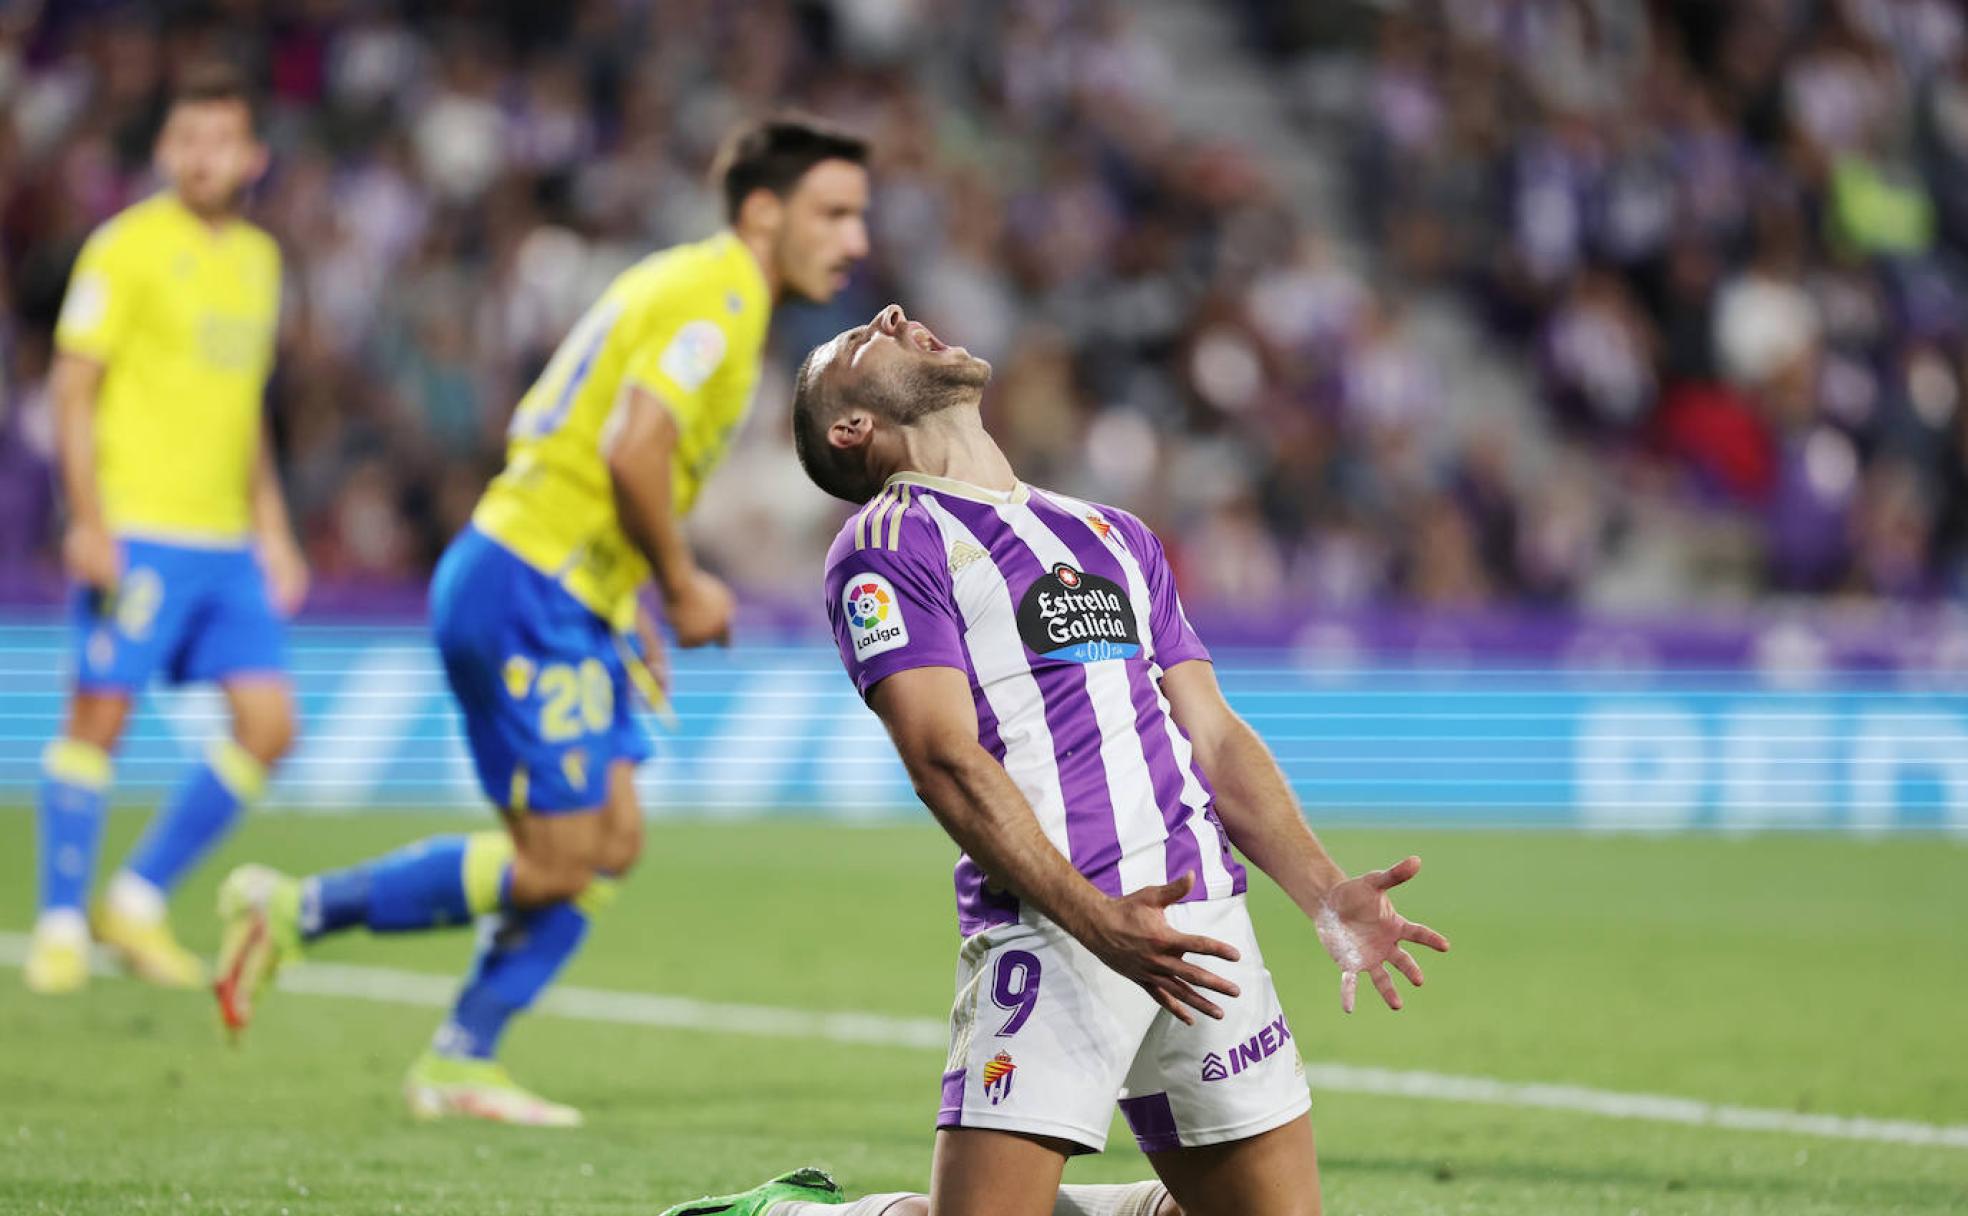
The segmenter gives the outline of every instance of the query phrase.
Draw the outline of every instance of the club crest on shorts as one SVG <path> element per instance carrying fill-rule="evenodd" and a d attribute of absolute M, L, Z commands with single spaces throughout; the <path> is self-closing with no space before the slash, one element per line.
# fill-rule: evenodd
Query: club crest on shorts
<path fill-rule="evenodd" d="M 502 667 L 502 677 L 507 693 L 512 699 L 522 700 L 530 693 L 537 666 L 528 658 L 518 655 L 513 655 L 508 657 Z"/>
<path fill-rule="evenodd" d="M 1010 1096 L 1017 1066 L 1008 1052 L 1001 1051 L 984 1065 L 982 1072 L 984 1091 L 992 1105 L 996 1105 Z"/>

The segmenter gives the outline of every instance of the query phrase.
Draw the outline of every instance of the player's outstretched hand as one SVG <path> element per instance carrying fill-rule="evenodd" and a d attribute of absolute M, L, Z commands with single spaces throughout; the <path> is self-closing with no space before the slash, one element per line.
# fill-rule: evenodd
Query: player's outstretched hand
<path fill-rule="evenodd" d="M 678 586 L 665 588 L 665 613 L 679 645 L 687 649 L 710 644 L 728 644 L 736 600 L 729 587 L 716 577 L 694 567 Z"/>
<path fill-rule="evenodd" d="M 281 616 L 290 617 L 297 613 L 306 597 L 310 582 L 310 573 L 300 547 L 290 539 L 279 538 L 261 543 L 260 556 L 271 600 Z"/>
<path fill-rule="evenodd" d="M 65 571 L 75 582 L 107 594 L 115 590 L 120 580 L 121 556 L 113 538 L 102 525 L 77 521 L 70 524 L 64 534 L 62 555 Z"/>
<path fill-rule="evenodd" d="M 1365 972 L 1390 1009 L 1402 1009 L 1402 999 L 1383 967 L 1390 963 L 1417 987 L 1423 983 L 1422 968 L 1401 944 L 1412 941 L 1443 953 L 1449 949 L 1449 940 L 1427 926 L 1404 919 L 1395 910 L 1386 892 L 1416 876 L 1422 866 L 1419 858 L 1411 855 L 1392 867 L 1359 875 L 1332 887 L 1315 917 L 1315 928 L 1323 945 L 1342 970 L 1341 987 L 1342 1008 L 1349 1014 L 1354 1010 L 1358 976 Z"/>
<path fill-rule="evenodd" d="M 1207 955 L 1237 962 L 1240 953 L 1230 944 L 1211 938 L 1180 933 L 1169 924 L 1163 909 L 1180 901 L 1194 885 L 1193 873 L 1170 883 L 1143 889 L 1106 903 L 1106 913 L 1084 944 L 1111 969 L 1141 986 L 1164 1008 L 1187 1024 L 1193 1024 L 1192 1008 L 1215 1020 L 1223 1018 L 1223 1010 L 1197 990 L 1205 989 L 1234 998 L 1240 994 L 1236 984 L 1186 960 L 1186 954 Z"/>

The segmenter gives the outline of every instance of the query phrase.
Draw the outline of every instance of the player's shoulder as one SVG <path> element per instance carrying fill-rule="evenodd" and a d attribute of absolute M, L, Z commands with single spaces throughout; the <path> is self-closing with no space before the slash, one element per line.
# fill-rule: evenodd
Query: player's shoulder
<path fill-rule="evenodd" d="M 130 204 L 105 219 L 92 230 L 85 242 L 84 253 L 98 259 L 111 256 L 126 256 L 133 251 L 140 252 L 156 248 L 170 220 L 167 197 L 160 192 Z"/>
<path fill-rule="evenodd" d="M 277 266 L 281 259 L 280 247 L 276 238 L 264 228 L 249 220 L 242 218 L 235 221 L 237 234 L 254 256 Z"/>
<path fill-rule="evenodd" d="M 618 281 L 622 290 L 644 306 L 691 309 L 733 323 L 755 323 L 769 313 L 770 297 L 753 256 L 732 233 L 723 232 L 705 239 L 656 251 L 630 267 Z"/>
<path fill-rule="evenodd" d="M 1126 546 L 1132 550 L 1145 550 L 1159 546 L 1159 541 L 1151 529 L 1137 516 L 1122 508 L 1072 496 L 1058 491 L 1034 488 L 1034 494 L 1050 503 L 1058 509 L 1078 518 L 1104 537 L 1113 532 L 1118 532 Z"/>
<path fill-rule="evenodd" d="M 942 532 L 928 511 L 927 499 L 907 483 L 891 483 L 843 522 L 828 552 L 827 565 L 830 571 L 858 560 L 881 564 L 934 566 L 933 556 L 942 554 Z"/>

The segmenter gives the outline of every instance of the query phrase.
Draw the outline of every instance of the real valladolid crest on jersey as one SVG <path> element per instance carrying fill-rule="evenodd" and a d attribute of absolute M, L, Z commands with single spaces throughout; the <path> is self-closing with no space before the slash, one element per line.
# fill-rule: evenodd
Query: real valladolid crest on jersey
<path fill-rule="evenodd" d="M 1046 574 L 1035 580 L 1026 591 L 1017 610 L 1018 631 L 1025 644 L 1034 652 L 1054 659 L 1085 663 L 1138 656 L 1141 649 L 1137 621 L 1126 591 L 1113 581 L 1059 562 Z"/>

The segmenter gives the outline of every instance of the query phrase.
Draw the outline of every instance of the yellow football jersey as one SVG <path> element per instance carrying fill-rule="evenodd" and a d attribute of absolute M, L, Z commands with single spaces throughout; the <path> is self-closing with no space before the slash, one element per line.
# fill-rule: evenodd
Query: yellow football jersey
<path fill-rule="evenodd" d="M 723 459 L 753 397 L 771 309 L 769 288 L 753 254 L 728 231 L 710 239 L 655 253 L 621 274 L 575 325 L 519 404 L 509 429 L 506 467 L 489 486 L 474 514 L 475 525 L 536 568 L 556 579 L 576 599 L 621 629 L 632 623 L 635 591 L 651 576 L 650 566 L 620 527 L 603 447 L 610 418 L 624 386 L 642 387 L 664 402 L 674 416 L 679 437 L 671 468 L 675 512 L 687 513 L 707 477 Z"/>
<path fill-rule="evenodd" d="M 71 276 L 56 330 L 57 349 L 96 360 L 105 368 L 94 419 L 95 462 L 106 522 L 117 533 L 200 543 L 233 543 L 246 539 L 251 526 L 250 485 L 261 437 L 264 386 L 273 361 L 280 295 L 280 254 L 271 236 L 236 218 L 214 230 L 167 191 L 129 207 L 96 230 L 86 242 Z"/>

